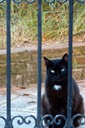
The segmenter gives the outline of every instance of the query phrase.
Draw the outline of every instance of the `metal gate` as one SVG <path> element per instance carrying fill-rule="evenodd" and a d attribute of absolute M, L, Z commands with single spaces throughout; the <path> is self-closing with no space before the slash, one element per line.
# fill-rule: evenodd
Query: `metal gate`
<path fill-rule="evenodd" d="M 41 68 L 42 66 L 42 61 L 41 63 L 42 55 L 42 0 L 37 0 L 37 1 L 38 3 L 38 27 L 37 25 L 38 31 L 38 78 L 37 95 L 37 100 L 38 98 L 37 107 L 37 117 L 36 117 L 33 115 L 29 115 L 25 117 L 21 116 L 23 115 L 18 115 L 14 117 L 11 117 L 11 36 L 10 25 L 11 17 L 10 13 L 11 8 L 10 6 L 11 0 L 4 0 L 0 0 L 0 4 L 6 1 L 6 45 L 7 43 L 6 52 L 7 57 L 6 62 L 6 66 L 7 72 L 6 76 L 7 82 L 6 87 L 7 91 L 6 93 L 7 107 L 6 112 L 7 114 L 6 118 L 2 116 L 0 116 L 0 119 L 4 121 L 5 123 L 5 127 L 3 128 L 14 128 L 13 123 L 14 120 L 17 119 L 17 124 L 20 125 L 24 124 L 24 123 L 29 126 L 30 122 L 31 124 L 30 118 L 32 118 L 34 120 L 35 124 L 34 128 L 39 128 L 44 127 L 42 121 L 43 123 L 44 118 L 45 117 L 41 118 L 41 92 L 42 72 Z M 85 116 L 80 114 L 76 115 L 72 118 L 71 119 L 72 105 L 72 47 L 73 29 L 73 2 L 79 2 L 81 4 L 85 3 L 85 0 L 58 0 L 56 1 L 60 3 L 63 4 L 66 2 L 70 3 L 69 4 L 69 41 L 68 43 L 69 47 L 68 51 L 69 57 L 68 69 L 69 67 L 68 74 L 68 103 L 67 118 L 63 115 L 58 115 L 55 117 L 55 121 L 58 119 L 56 118 L 62 117 L 65 121 L 65 123 L 64 128 L 73 128 L 72 123 L 76 117 L 82 116 L 84 120 L 84 121 L 81 123 L 85 125 Z M 24 0 L 24 2 L 28 3 L 26 4 L 31 4 L 35 2 L 36 0 Z M 12 0 L 15 4 L 20 4 L 23 0 Z M 46 3 L 51 4 L 54 2 L 55 2 L 55 0 L 44 0 Z M 50 118 L 53 119 L 51 115 L 50 114 Z M 20 119 L 20 120 L 18 119 L 19 117 Z"/>

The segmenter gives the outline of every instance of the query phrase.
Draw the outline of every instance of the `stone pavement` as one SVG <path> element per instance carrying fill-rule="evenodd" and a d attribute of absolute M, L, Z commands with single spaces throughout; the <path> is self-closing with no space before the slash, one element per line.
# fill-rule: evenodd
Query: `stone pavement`
<path fill-rule="evenodd" d="M 34 115 L 36 118 L 37 108 L 37 87 L 33 86 L 35 87 L 30 86 L 32 87 L 26 88 L 20 87 L 12 88 L 11 103 L 12 117 L 19 115 L 23 116 L 24 117 L 28 116 L 29 115 Z M 0 89 L 0 116 L 2 116 L 6 117 L 6 93 L 5 89 L 1 88 L 3 89 Z M 22 121 L 22 119 L 21 118 L 16 118 L 13 122 L 13 124 L 14 128 L 34 128 L 33 126 L 35 125 L 35 121 L 32 119 L 31 121 L 33 122 L 29 125 L 28 125 L 24 123 L 21 125 L 18 124 L 17 121 L 19 119 Z M 82 93 L 81 93 L 84 99 L 84 104 L 85 102 L 85 86 L 83 90 L 82 86 L 81 89 Z M 0 128 L 4 128 L 4 120 L 3 122 L 1 118 L 0 120 Z M 85 124 L 83 127 L 78 127 L 81 128 L 85 128 Z"/>
<path fill-rule="evenodd" d="M 37 97 L 37 89 L 34 87 L 29 88 L 31 87 L 24 89 L 19 88 L 17 89 L 18 88 L 13 88 L 12 91 L 11 99 L 11 103 L 12 117 L 20 115 L 20 116 L 25 117 L 29 115 L 34 115 L 36 118 L 37 104 L 37 99 L 36 101 Z M 5 90 L 2 89 L 2 91 L 0 95 L 0 102 L 1 100 L 0 105 L 0 116 L 2 116 L 6 117 L 6 99 Z M 14 128 L 33 128 L 34 123 L 31 123 L 31 125 L 26 125 L 24 122 L 23 125 L 19 125 L 17 122 L 18 119 L 20 119 L 22 121 L 20 118 L 17 118 L 16 118 L 13 123 Z M 0 128 L 4 128 L 4 120 L 3 122 L 0 118 Z"/>

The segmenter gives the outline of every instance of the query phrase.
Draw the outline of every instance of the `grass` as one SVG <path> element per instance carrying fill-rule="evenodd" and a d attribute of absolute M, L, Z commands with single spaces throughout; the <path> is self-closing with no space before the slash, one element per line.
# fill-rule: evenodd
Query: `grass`
<path fill-rule="evenodd" d="M 13 47 L 30 44 L 36 44 L 37 40 L 37 2 L 34 3 L 29 5 L 24 2 L 18 5 L 12 2 L 11 5 L 11 26 L 12 44 L 11 42 L 12 47 Z M 56 2 L 50 5 L 44 2 L 43 1 L 42 12 L 42 41 L 45 42 L 52 42 L 57 41 L 66 42 L 68 39 L 68 3 L 66 3 L 62 5 Z M 74 28 L 73 32 L 74 38 L 77 37 L 81 38 L 81 35 L 85 36 L 85 4 L 80 4 L 77 2 L 75 2 L 74 5 Z M 6 46 L 6 35 L 5 19 L 6 13 L 5 15 L 6 10 L 6 6 L 5 3 L 1 5 L 0 6 L 0 48 L 5 48 Z"/>

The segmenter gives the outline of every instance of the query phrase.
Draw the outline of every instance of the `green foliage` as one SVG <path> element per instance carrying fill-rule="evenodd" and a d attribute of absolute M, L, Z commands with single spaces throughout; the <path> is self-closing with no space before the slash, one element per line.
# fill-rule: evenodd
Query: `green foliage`
<path fill-rule="evenodd" d="M 36 42 L 37 38 L 37 17 L 38 11 L 37 6 L 37 2 L 34 3 L 29 5 L 24 2 L 23 2 L 20 4 L 19 5 L 15 4 L 12 1 L 11 6 L 11 23 L 12 41 L 12 45 L 13 47 L 26 43 L 33 42 L 31 43 Z M 48 4 L 43 1 L 45 0 L 43 0 L 42 13 L 42 29 L 43 27 L 42 34 L 42 38 L 43 42 L 50 41 L 62 41 L 64 42 L 68 40 L 68 3 L 62 4 L 60 4 L 56 2 L 52 4 Z M 74 30 L 73 32 L 74 36 L 81 34 L 84 34 L 85 30 L 85 4 L 80 4 L 77 2 L 75 2 L 74 5 Z M 6 13 L 5 15 L 6 10 L 6 6 L 5 3 L 1 5 L 0 6 L 0 47 L 5 47 L 5 34 L 6 32 L 5 21 Z"/>

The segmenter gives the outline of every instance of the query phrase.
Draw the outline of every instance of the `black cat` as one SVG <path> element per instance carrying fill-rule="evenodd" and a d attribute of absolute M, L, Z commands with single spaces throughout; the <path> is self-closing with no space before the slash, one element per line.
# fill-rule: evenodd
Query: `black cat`
<path fill-rule="evenodd" d="M 51 114 L 53 117 L 57 115 L 57 114 L 61 114 L 65 116 L 67 116 L 67 99 L 68 91 L 67 93 L 68 83 L 68 55 L 66 54 L 64 54 L 62 58 L 63 59 L 60 59 L 50 60 L 45 57 L 44 58 L 47 72 L 46 70 L 46 79 L 45 88 L 45 92 L 42 97 L 42 116 L 46 115 L 47 114 Z M 78 114 L 78 113 L 83 114 L 84 114 L 84 110 L 83 99 L 81 95 L 80 94 L 79 89 L 74 79 L 72 79 L 73 91 L 72 96 L 73 94 L 73 101 L 72 116 Z M 50 125 L 49 128 L 63 128 L 64 122 L 64 120 L 62 120 L 62 124 L 59 126 L 58 126 L 54 124 Z M 76 120 L 75 118 L 74 125 L 75 127 L 79 126 L 79 121 L 78 123 L 79 118 L 77 118 Z M 46 124 L 46 119 L 45 122 Z"/>

